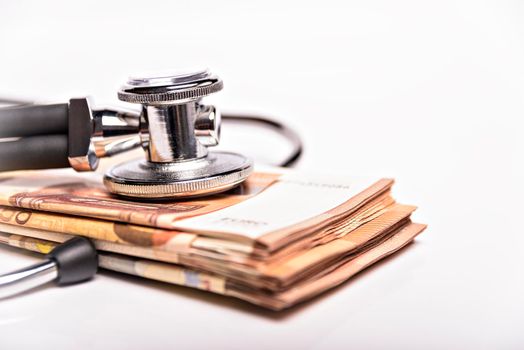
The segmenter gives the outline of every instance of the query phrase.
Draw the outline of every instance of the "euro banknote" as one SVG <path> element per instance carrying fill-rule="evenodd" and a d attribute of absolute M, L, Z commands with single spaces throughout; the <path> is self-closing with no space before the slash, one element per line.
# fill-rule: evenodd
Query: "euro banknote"
<path fill-rule="evenodd" d="M 179 250 L 175 255 L 170 254 L 171 259 L 159 259 L 160 255 L 148 246 L 125 244 L 109 241 L 102 236 L 98 237 L 90 235 L 99 250 L 143 258 L 180 264 L 224 275 L 238 280 L 243 284 L 275 290 L 279 290 L 299 280 L 320 270 L 325 270 L 333 262 L 353 255 L 378 241 L 384 236 L 407 222 L 415 207 L 406 205 L 394 204 L 374 219 L 356 228 L 349 234 L 322 244 L 313 244 L 309 247 L 286 255 L 277 259 L 264 260 L 252 259 L 245 259 L 241 262 L 224 261 L 196 253 L 197 249 L 190 251 Z M 77 232 L 61 233 L 33 228 L 18 224 L 8 225 L 0 223 L 0 231 L 28 237 L 44 239 L 49 241 L 64 242 Z M 10 213 L 10 217 L 21 217 L 20 213 L 28 213 L 15 208 Z M 4 218 L 8 216 L 3 212 Z"/>
<path fill-rule="evenodd" d="M 394 180 L 313 175 L 275 169 L 268 172 L 255 172 L 243 185 L 221 195 L 182 201 L 142 202 L 116 197 L 106 192 L 97 174 L 88 175 L 59 170 L 5 173 L 0 175 L 0 230 L 2 243 L 32 250 L 47 249 L 76 235 L 91 238 L 100 253 L 100 265 L 105 268 L 171 283 L 185 285 L 235 297 L 265 307 L 278 310 L 310 298 L 342 282 L 372 263 L 409 243 L 426 226 L 410 222 L 415 206 L 397 204 L 390 193 Z"/>
<path fill-rule="evenodd" d="M 225 194 L 195 200 L 164 202 L 138 202 L 112 196 L 103 187 L 100 174 L 81 174 L 70 171 L 49 170 L 0 174 L 0 205 L 94 218 L 117 223 L 125 223 L 184 232 L 203 234 L 208 237 L 224 238 L 237 243 L 236 248 L 247 250 L 257 250 L 263 255 L 276 251 L 291 243 L 345 219 L 364 205 L 372 201 L 378 196 L 389 191 L 393 183 L 392 179 L 360 179 L 336 178 L 288 173 L 255 173 L 241 186 Z"/>
<path fill-rule="evenodd" d="M 325 273 L 315 278 L 306 279 L 292 288 L 278 292 L 270 292 L 263 290 L 245 287 L 237 282 L 226 277 L 198 270 L 175 264 L 170 264 L 144 259 L 140 259 L 118 254 L 103 252 L 99 252 L 99 263 L 101 268 L 168 283 L 190 287 L 240 299 L 259 306 L 277 311 L 288 308 L 313 297 L 344 282 L 376 262 L 396 252 L 413 241 L 415 237 L 425 229 L 426 225 L 409 223 L 394 232 L 377 245 L 357 255 L 351 259 L 337 264 L 329 273 Z M 0 243 L 45 254 L 49 252 L 56 246 L 55 242 L 12 234 L 0 233 Z"/>

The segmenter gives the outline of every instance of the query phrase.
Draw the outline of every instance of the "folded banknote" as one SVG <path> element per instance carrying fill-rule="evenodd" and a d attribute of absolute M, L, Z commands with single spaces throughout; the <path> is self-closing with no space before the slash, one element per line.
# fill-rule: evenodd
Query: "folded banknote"
<path fill-rule="evenodd" d="M 345 179 L 276 170 L 269 172 L 256 172 L 241 186 L 224 194 L 194 200 L 163 202 L 139 202 L 113 196 L 106 192 L 97 174 L 86 175 L 62 170 L 7 173 L 0 176 L 0 231 L 5 232 L 0 242 L 33 250 L 66 240 L 75 234 L 91 238 L 100 252 L 100 264 L 104 268 L 167 282 L 200 288 L 235 297 L 273 309 L 285 308 L 311 297 L 340 283 L 377 260 L 396 251 L 411 241 L 426 226 L 411 223 L 410 216 L 416 207 L 397 204 L 391 196 L 392 179 Z M 197 277 L 186 279 L 189 275 Z"/>

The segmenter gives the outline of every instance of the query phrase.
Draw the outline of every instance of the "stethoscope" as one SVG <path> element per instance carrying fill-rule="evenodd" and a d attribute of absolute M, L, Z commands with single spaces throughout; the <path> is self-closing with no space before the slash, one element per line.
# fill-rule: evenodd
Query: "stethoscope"
<path fill-rule="evenodd" d="M 119 100 L 142 105 L 140 112 L 118 108 L 95 109 L 90 98 L 72 98 L 69 103 L 42 105 L 18 103 L 0 109 L 0 171 L 58 168 L 71 167 L 78 171 L 92 171 L 97 169 L 100 159 L 141 147 L 145 150 L 145 159 L 130 161 L 112 167 L 104 174 L 104 184 L 111 193 L 128 198 L 155 199 L 178 199 L 210 195 L 226 191 L 242 183 L 253 170 L 253 161 L 239 153 L 207 150 L 220 142 L 221 120 L 243 123 L 253 123 L 272 128 L 290 141 L 293 149 L 278 166 L 290 166 L 300 157 L 302 150 L 301 140 L 295 132 L 281 123 L 264 117 L 250 116 L 221 115 L 215 106 L 203 103 L 203 98 L 222 89 L 222 79 L 206 70 L 196 72 L 130 78 L 118 93 Z M 0 298 L 6 298 L 51 281 L 61 285 L 89 280 L 99 268 L 96 250 L 88 238 L 76 237 L 56 247 L 46 258 L 44 262 L 0 276 Z M 4 103 L 16 102 L 4 100 Z"/>

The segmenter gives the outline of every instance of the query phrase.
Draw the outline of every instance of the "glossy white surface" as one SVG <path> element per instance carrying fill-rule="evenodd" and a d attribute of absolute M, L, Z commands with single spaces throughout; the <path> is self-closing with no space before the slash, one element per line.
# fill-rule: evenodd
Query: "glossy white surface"
<path fill-rule="evenodd" d="M 225 89 L 217 98 L 224 109 L 268 113 L 293 125 L 303 136 L 307 148 L 299 169 L 397 178 L 395 194 L 401 202 L 418 204 L 417 221 L 429 223 L 429 228 L 410 248 L 319 299 L 278 316 L 230 299 L 106 272 L 87 284 L 64 288 L 47 287 L 0 303 L 0 349 L 34 348 L 159 349 L 171 348 L 222 349 L 300 348 L 317 349 L 379 348 L 401 349 L 440 348 L 522 348 L 524 344 L 524 236 L 521 222 L 523 205 L 524 27 L 522 2 L 478 1 L 323 2 L 287 4 L 280 2 L 188 2 L 132 1 L 88 3 L 14 1 L 0 4 L 0 94 L 62 101 L 89 93 L 102 103 L 116 102 L 116 88 L 135 72 L 207 65 L 224 79 Z M 0 271 L 8 271 L 38 260 L 11 248 L 0 247 Z M 266 151 L 262 142 L 249 142 L 253 134 L 233 140 L 257 155 Z M 225 147 L 236 148 L 224 132 Z"/>

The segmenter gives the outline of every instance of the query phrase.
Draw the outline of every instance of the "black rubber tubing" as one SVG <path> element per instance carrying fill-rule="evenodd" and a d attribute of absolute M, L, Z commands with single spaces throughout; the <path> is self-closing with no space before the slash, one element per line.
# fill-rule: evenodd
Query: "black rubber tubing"
<path fill-rule="evenodd" d="M 66 134 L 56 135 L 33 136 L 4 141 L 0 141 L 0 171 L 40 169 L 69 167 L 68 156 L 68 138 Z"/>
<path fill-rule="evenodd" d="M 293 167 L 303 154 L 303 144 L 299 135 L 292 129 L 284 124 L 269 118 L 258 116 L 252 116 L 228 114 L 222 114 L 222 120 L 236 122 L 252 123 L 272 128 L 290 142 L 294 149 L 287 155 L 285 159 L 278 163 L 272 165 L 282 167 Z"/>
<path fill-rule="evenodd" d="M 68 126 L 68 103 L 61 104 L 37 105 L 8 107 L 0 108 L 0 138 L 17 137 L 58 134 L 67 134 Z"/>

